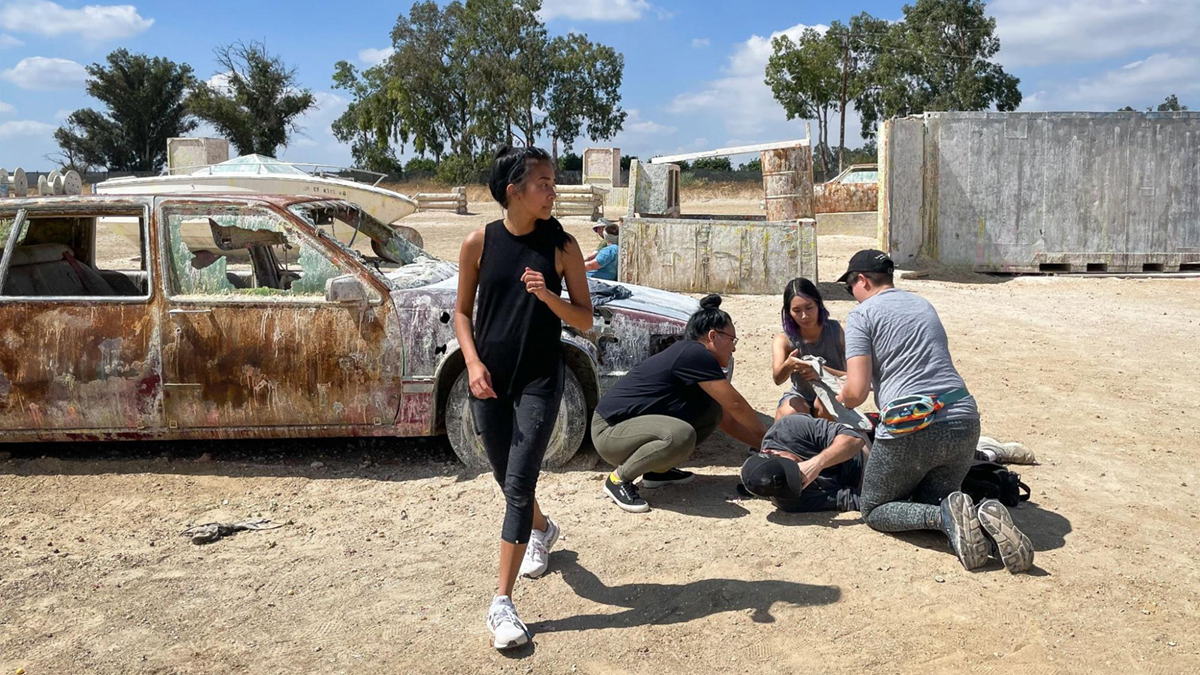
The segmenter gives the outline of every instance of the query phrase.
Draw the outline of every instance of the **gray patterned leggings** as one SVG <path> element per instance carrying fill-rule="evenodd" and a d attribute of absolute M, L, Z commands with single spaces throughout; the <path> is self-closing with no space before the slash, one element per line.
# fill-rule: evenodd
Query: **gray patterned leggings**
<path fill-rule="evenodd" d="M 862 518 L 872 529 L 885 532 L 894 532 L 925 529 L 939 530 L 941 525 L 940 502 L 947 494 L 961 489 L 962 482 L 972 463 L 980 432 L 980 421 L 975 419 L 936 422 L 921 431 L 893 439 L 878 439 L 872 447 L 864 472 L 860 501 Z"/>

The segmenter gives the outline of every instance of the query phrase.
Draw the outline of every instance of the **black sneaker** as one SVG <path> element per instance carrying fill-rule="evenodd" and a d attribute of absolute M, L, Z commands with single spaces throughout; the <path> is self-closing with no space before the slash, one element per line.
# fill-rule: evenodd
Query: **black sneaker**
<path fill-rule="evenodd" d="M 614 483 L 611 474 L 605 478 L 604 491 L 621 509 L 633 513 L 643 513 L 650 509 L 648 503 L 640 497 L 636 486 L 631 482 Z"/>
<path fill-rule="evenodd" d="M 684 484 L 692 481 L 694 477 L 694 473 L 673 468 L 665 472 L 646 472 L 642 477 L 642 487 L 647 488 L 655 488 L 668 485 Z"/>

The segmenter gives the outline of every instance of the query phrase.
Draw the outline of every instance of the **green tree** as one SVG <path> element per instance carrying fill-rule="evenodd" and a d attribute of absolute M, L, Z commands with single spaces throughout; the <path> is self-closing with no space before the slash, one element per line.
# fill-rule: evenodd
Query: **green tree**
<path fill-rule="evenodd" d="M 1172 94 L 1166 97 L 1163 103 L 1159 104 L 1157 107 L 1157 112 L 1166 112 L 1171 111 L 1175 112 L 1182 111 L 1187 111 L 1189 107 L 1180 104 L 1176 95 Z"/>
<path fill-rule="evenodd" d="M 435 160 L 423 157 L 413 157 L 404 166 L 405 173 L 410 176 L 420 174 L 434 174 L 437 170 L 437 163 Z"/>
<path fill-rule="evenodd" d="M 1015 110 L 1022 100 L 1018 79 L 991 60 L 1000 49 L 1000 41 L 995 35 L 995 19 L 986 15 L 986 6 L 982 0 L 917 0 L 913 5 L 905 5 L 903 19 L 891 25 L 863 14 L 858 24 L 852 19 L 849 34 L 862 48 L 863 87 L 854 103 L 862 119 L 863 139 L 873 138 L 877 124 L 884 119 L 929 111 Z"/>
<path fill-rule="evenodd" d="M 194 81 L 191 66 L 178 64 L 164 58 L 134 54 L 119 48 L 107 56 L 107 65 L 93 64 L 87 67 L 89 77 L 86 87 L 87 94 L 107 105 L 107 114 L 89 108 L 77 110 L 68 117 L 65 125 L 56 130 L 54 136 L 60 147 L 62 157 L 75 167 L 105 166 L 113 171 L 153 171 L 161 169 L 166 160 L 166 142 L 168 138 L 185 135 L 196 127 L 196 121 L 189 116 L 185 103 L 186 92 Z"/>
<path fill-rule="evenodd" d="M 394 109 L 390 106 L 379 79 L 384 71 L 371 68 L 362 78 L 349 62 L 342 61 L 335 64 L 334 88 L 346 90 L 353 97 L 345 112 L 330 126 L 335 139 L 351 143 L 351 153 L 357 166 L 368 170 L 396 174 L 400 164 L 389 141 L 395 132 Z"/>
<path fill-rule="evenodd" d="M 573 33 L 550 40 L 549 51 L 552 66 L 547 101 L 547 124 L 551 140 L 551 155 L 557 159 L 559 141 L 563 142 L 565 150 L 571 151 L 575 140 L 585 131 L 592 141 L 608 140 L 621 130 L 627 114 L 619 105 L 624 60 L 622 55 L 610 47 L 590 42 L 584 34 Z"/>
<path fill-rule="evenodd" d="M 582 158 L 574 152 L 569 152 L 557 158 L 556 163 L 560 171 L 582 171 L 583 165 Z"/>
<path fill-rule="evenodd" d="M 631 166 L 631 162 L 638 159 L 638 156 L 622 155 L 620 162 L 621 168 L 624 171 L 629 171 Z"/>
<path fill-rule="evenodd" d="M 822 172 L 829 171 L 828 144 L 829 110 L 838 99 L 841 86 L 841 72 L 838 66 L 840 55 L 838 43 L 825 37 L 814 29 L 808 28 L 793 42 L 786 34 L 772 40 L 773 52 L 767 64 L 765 82 L 770 87 L 775 98 L 784 108 L 788 119 L 816 119 L 818 126 L 817 147 L 822 149 L 820 156 Z"/>
<path fill-rule="evenodd" d="M 741 165 L 738 170 L 742 172 L 757 172 L 761 173 L 761 158 L 758 157 Z"/>
<path fill-rule="evenodd" d="M 310 91 L 298 87 L 294 68 L 289 68 L 280 58 L 270 55 L 262 43 L 254 42 L 248 43 L 237 42 L 215 49 L 216 59 L 228 84 L 215 87 L 202 82 L 195 87 L 188 101 L 191 113 L 215 126 L 220 134 L 231 141 L 240 154 L 254 153 L 274 157 L 279 147 L 286 146 L 291 135 L 300 131 L 297 118 L 314 106 L 315 100 Z"/>
<path fill-rule="evenodd" d="M 721 171 L 732 171 L 732 166 L 728 157 L 703 157 L 695 160 L 690 167 L 694 170 Z"/>

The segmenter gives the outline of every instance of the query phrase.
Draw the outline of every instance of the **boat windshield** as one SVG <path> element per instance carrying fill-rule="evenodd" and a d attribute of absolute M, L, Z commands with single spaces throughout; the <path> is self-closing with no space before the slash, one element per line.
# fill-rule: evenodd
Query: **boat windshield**
<path fill-rule="evenodd" d="M 409 265 L 420 259 L 436 260 L 435 257 L 404 237 L 402 232 L 382 223 L 354 203 L 341 200 L 324 200 L 295 204 L 290 207 L 291 212 L 368 262 L 378 265 L 395 266 Z"/>

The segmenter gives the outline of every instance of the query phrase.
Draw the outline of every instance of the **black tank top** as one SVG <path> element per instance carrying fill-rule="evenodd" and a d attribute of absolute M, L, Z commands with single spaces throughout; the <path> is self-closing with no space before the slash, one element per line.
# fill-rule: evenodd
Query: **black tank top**
<path fill-rule="evenodd" d="M 547 290 L 556 295 L 562 294 L 562 283 L 556 269 L 556 221 L 537 221 L 534 231 L 524 236 L 514 236 L 499 219 L 486 226 L 480 264 L 474 339 L 480 359 L 490 372 L 494 391 L 501 396 L 512 396 L 524 392 L 551 396 L 556 389 L 561 363 L 561 321 L 546 304 L 527 291 L 521 277 L 526 267 L 544 274 Z"/>

